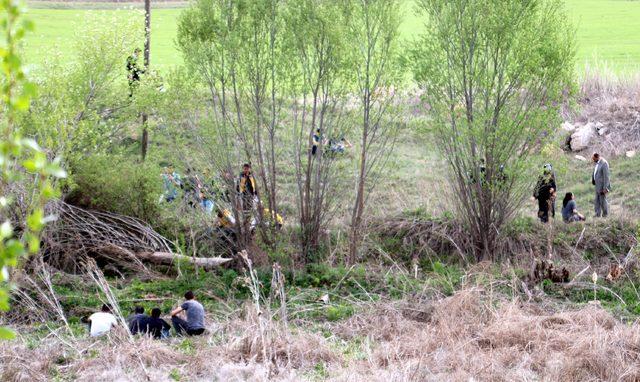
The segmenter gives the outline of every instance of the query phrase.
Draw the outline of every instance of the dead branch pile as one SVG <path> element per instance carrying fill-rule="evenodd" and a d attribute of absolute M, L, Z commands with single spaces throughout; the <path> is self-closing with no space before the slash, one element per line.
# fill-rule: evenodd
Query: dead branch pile
<path fill-rule="evenodd" d="M 583 253 L 588 252 L 591 256 L 590 264 L 595 265 L 609 264 L 612 260 L 622 258 L 637 244 L 635 222 L 620 218 L 608 220 L 602 224 L 573 224 L 554 224 L 551 229 L 532 220 L 528 222 L 508 225 L 500 232 L 500 244 L 498 248 L 498 258 L 508 258 L 513 259 L 521 256 L 528 266 L 532 257 L 541 258 L 550 254 L 563 259 L 565 263 L 575 261 L 578 268 L 584 267 Z M 406 257 L 413 255 L 424 257 L 435 256 L 448 256 L 466 259 L 470 253 L 470 237 L 464 226 L 454 220 L 436 219 L 419 219 L 399 217 L 376 222 L 370 226 L 371 232 L 380 237 L 382 242 L 392 254 L 402 259 L 403 253 Z"/>
<path fill-rule="evenodd" d="M 395 219 L 391 218 L 387 218 L 382 221 L 374 222 L 370 227 L 371 232 L 383 239 L 399 240 L 402 252 L 426 255 L 441 254 L 446 254 L 459 255 L 466 259 L 466 249 L 470 248 L 471 243 L 470 238 L 464 227 L 452 220 L 444 220 L 440 219 L 426 220 L 400 217 Z"/>
<path fill-rule="evenodd" d="M 102 259 L 112 266 L 116 266 L 137 271 L 148 271 L 142 261 L 168 265 L 178 260 L 185 261 L 204 267 L 215 267 L 229 260 L 216 257 L 212 258 L 187 257 L 173 253 L 172 246 L 170 242 L 144 222 L 134 218 L 113 213 L 87 210 L 57 200 L 49 206 L 49 212 L 57 217 L 56 221 L 47 226 L 43 236 L 43 251 L 46 261 L 54 267 L 76 273 L 81 270 L 80 265 L 86 257 Z"/>

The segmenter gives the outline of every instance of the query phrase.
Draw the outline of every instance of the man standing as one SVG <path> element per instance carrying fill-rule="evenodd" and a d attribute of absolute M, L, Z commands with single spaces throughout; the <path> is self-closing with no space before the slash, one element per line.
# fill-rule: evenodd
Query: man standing
<path fill-rule="evenodd" d="M 254 205 L 257 201 L 257 194 L 256 182 L 251 170 L 252 170 L 251 165 L 246 162 L 243 166 L 243 170 L 240 175 L 237 192 L 238 191 L 241 197 L 242 201 L 242 208 L 245 213 L 250 213 L 252 210 Z"/>
<path fill-rule="evenodd" d="M 174 170 L 172 165 L 168 165 L 165 169 L 165 171 L 162 175 L 164 192 L 163 195 L 165 201 L 169 203 L 176 199 L 178 193 L 178 189 L 182 187 L 182 183 L 180 177 Z"/>
<path fill-rule="evenodd" d="M 199 335 L 203 334 L 205 330 L 204 321 L 204 308 L 199 302 L 195 300 L 195 297 L 192 291 L 187 291 L 184 296 L 186 301 L 182 305 L 171 312 L 171 320 L 177 334 L 185 333 L 188 335 Z M 178 316 L 182 311 L 186 312 L 187 321 Z"/>
<path fill-rule="evenodd" d="M 128 79 L 130 90 L 129 96 L 132 97 L 134 90 L 137 86 L 140 79 L 140 74 L 144 74 L 144 69 L 140 68 L 138 64 L 138 58 L 141 52 L 140 48 L 136 48 L 131 56 L 127 57 L 126 67 L 128 74 Z"/>
<path fill-rule="evenodd" d="M 592 183 L 595 187 L 595 197 L 594 201 L 595 217 L 606 217 L 608 214 L 608 204 L 606 196 L 610 190 L 610 178 L 609 165 L 607 161 L 601 157 L 599 153 L 593 153 L 592 160 L 595 164 L 594 170 L 592 176 Z"/>

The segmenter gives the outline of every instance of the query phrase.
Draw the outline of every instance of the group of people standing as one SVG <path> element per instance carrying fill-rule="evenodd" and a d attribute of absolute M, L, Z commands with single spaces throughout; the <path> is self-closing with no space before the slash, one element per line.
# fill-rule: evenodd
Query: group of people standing
<path fill-rule="evenodd" d="M 555 218 L 555 203 L 557 187 L 556 181 L 556 177 L 551 164 L 545 164 L 543 168 L 543 172 L 540 176 L 534 190 L 533 196 L 538 202 L 538 217 L 542 223 L 547 223 L 550 218 Z M 604 217 L 608 216 L 608 206 L 607 195 L 611 190 L 609 165 L 607 161 L 601 157 L 599 153 L 594 153 L 592 159 L 594 166 L 594 172 L 591 174 L 592 184 L 595 188 L 594 207 L 595 217 Z M 563 198 L 562 215 L 563 221 L 567 223 L 581 221 L 585 221 L 585 216 L 579 213 L 575 196 L 572 192 L 567 192 Z"/>
<path fill-rule="evenodd" d="M 177 199 L 181 190 L 183 198 L 187 205 L 193 208 L 200 207 L 204 212 L 211 213 L 217 209 L 221 209 L 222 204 L 230 204 L 231 200 L 228 189 L 230 184 L 242 198 L 243 210 L 251 210 L 254 206 L 258 195 L 255 178 L 252 173 L 250 164 L 244 164 L 242 171 L 236 180 L 229 172 L 222 172 L 220 177 L 209 178 L 206 173 L 204 177 L 199 175 L 192 168 L 188 167 L 183 178 L 175 171 L 172 165 L 167 165 L 162 175 L 164 191 L 161 200 L 170 203 Z"/>
<path fill-rule="evenodd" d="M 263 217 L 268 224 L 274 224 L 277 229 L 281 229 L 285 222 L 281 215 L 272 213 L 268 208 L 264 208 L 261 215 L 256 212 L 259 205 L 259 199 L 257 183 L 252 171 L 252 164 L 244 163 L 240 175 L 235 177 L 228 171 L 222 171 L 219 177 L 209 178 L 206 172 L 203 178 L 191 168 L 187 168 L 184 178 L 179 175 L 171 165 L 167 165 L 162 175 L 164 191 L 161 200 L 170 203 L 177 199 L 181 190 L 185 204 L 192 208 L 198 208 L 209 214 L 216 213 L 218 230 L 225 237 L 233 239 L 235 235 L 236 218 L 229 208 L 223 206 L 232 205 L 234 201 L 231 196 L 234 191 L 240 204 L 239 212 L 243 215 L 244 221 L 250 222 L 252 230 L 258 223 L 258 217 Z"/>
<path fill-rule="evenodd" d="M 178 307 L 172 310 L 170 314 L 172 325 L 177 335 L 202 335 L 205 331 L 205 313 L 204 308 L 201 303 L 196 300 L 193 292 L 189 291 L 184 294 L 185 301 Z M 157 339 L 166 338 L 170 336 L 171 325 L 161 318 L 161 309 L 157 307 L 152 309 L 149 315 L 145 314 L 144 307 L 138 306 L 131 315 L 126 318 L 126 322 L 128 329 L 132 335 L 147 335 Z M 108 305 L 104 304 L 99 312 L 93 313 L 85 322 L 89 324 L 90 337 L 96 337 L 109 333 L 114 328 L 118 326 L 118 321 Z M 180 316 L 184 314 L 185 318 Z"/>
<path fill-rule="evenodd" d="M 320 128 L 315 130 L 317 131 L 313 134 L 312 139 L 311 152 L 312 156 L 316 155 L 320 146 L 320 145 L 324 146 L 326 154 L 340 154 L 344 153 L 347 149 L 352 147 L 352 144 L 343 136 L 336 138 L 324 138 Z"/>

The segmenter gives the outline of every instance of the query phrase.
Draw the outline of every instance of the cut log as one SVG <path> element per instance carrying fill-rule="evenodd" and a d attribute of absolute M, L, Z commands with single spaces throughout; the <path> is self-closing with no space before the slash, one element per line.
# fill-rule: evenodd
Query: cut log
<path fill-rule="evenodd" d="M 186 262 L 204 268 L 214 268 L 219 266 L 232 260 L 233 259 L 218 257 L 206 258 L 196 257 L 192 257 L 166 252 L 143 252 L 135 254 L 142 261 L 148 261 L 156 264 L 171 265 L 176 262 Z"/>

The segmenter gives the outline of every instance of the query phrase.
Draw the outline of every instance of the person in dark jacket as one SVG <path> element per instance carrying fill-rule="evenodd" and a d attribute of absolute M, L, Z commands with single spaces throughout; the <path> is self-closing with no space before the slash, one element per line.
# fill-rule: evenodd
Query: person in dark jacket
<path fill-rule="evenodd" d="M 321 130 L 319 129 L 317 129 L 315 134 L 313 135 L 312 140 L 312 149 L 311 153 L 315 156 L 317 152 L 318 148 L 321 143 L 322 138 L 321 135 Z"/>
<path fill-rule="evenodd" d="M 147 324 L 145 328 L 145 333 L 147 333 L 156 339 L 159 339 L 168 337 L 171 326 L 164 320 L 160 318 L 161 312 L 160 308 L 152 308 L 151 315 L 148 319 Z"/>
<path fill-rule="evenodd" d="M 129 97 L 132 97 L 135 89 L 137 87 L 140 80 L 140 75 L 144 73 L 144 69 L 139 66 L 138 60 L 141 52 L 140 48 L 136 48 L 131 56 L 128 57 L 126 63 L 126 69 L 128 73 L 128 80 L 130 91 Z"/>
<path fill-rule="evenodd" d="M 136 306 L 134 312 L 134 314 L 128 317 L 126 321 L 128 322 L 130 332 L 134 335 L 140 333 L 144 333 L 145 327 L 149 318 L 144 312 L 144 308 L 140 306 Z"/>
<path fill-rule="evenodd" d="M 544 167 L 543 173 L 539 178 L 534 191 L 533 196 L 538 202 L 538 216 L 541 222 L 546 223 L 549 221 L 549 216 L 555 217 L 555 203 L 556 181 L 555 175 L 551 164 L 545 164 Z"/>
<path fill-rule="evenodd" d="M 195 171 L 189 166 L 186 170 L 184 182 L 182 183 L 183 191 L 184 191 L 183 196 L 188 206 L 194 208 L 197 206 L 201 205 L 203 193 L 202 192 L 202 183 L 199 178 Z"/>

